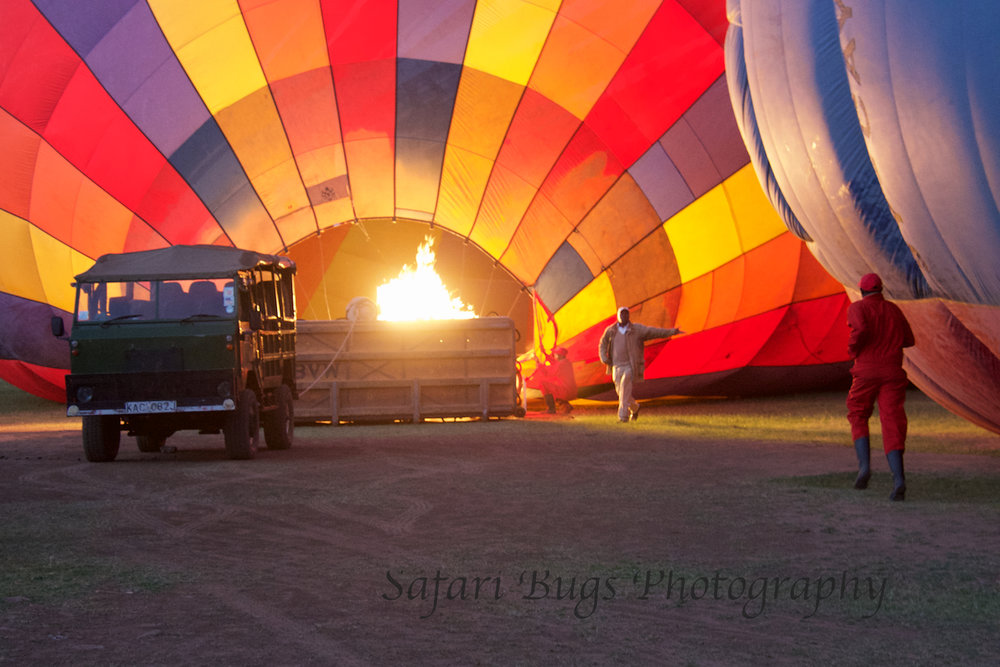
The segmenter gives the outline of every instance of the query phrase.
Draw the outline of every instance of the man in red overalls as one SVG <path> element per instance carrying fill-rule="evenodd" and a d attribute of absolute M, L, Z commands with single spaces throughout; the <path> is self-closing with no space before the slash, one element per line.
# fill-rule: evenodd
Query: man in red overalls
<path fill-rule="evenodd" d="M 526 386 L 540 390 L 546 403 L 548 414 L 555 414 L 559 412 L 566 414 L 572 413 L 573 407 L 569 402 L 577 397 L 578 390 L 572 364 L 567 358 L 568 352 L 564 347 L 557 347 L 552 350 L 552 359 L 537 369 L 526 381 Z"/>
<path fill-rule="evenodd" d="M 889 499 L 896 501 L 904 500 L 906 490 L 903 463 L 907 423 L 904 406 L 907 377 L 902 367 L 903 349 L 914 345 L 914 337 L 909 324 L 898 306 L 883 299 L 881 278 L 876 274 L 870 272 L 861 278 L 859 285 L 863 298 L 849 306 L 847 316 L 850 333 L 848 346 L 849 356 L 855 360 L 851 372 L 853 380 L 847 399 L 848 416 L 859 466 L 859 473 L 855 483 L 855 489 L 866 489 L 870 476 L 870 443 L 868 422 L 877 399 L 882 427 L 883 445 L 895 485 Z"/>

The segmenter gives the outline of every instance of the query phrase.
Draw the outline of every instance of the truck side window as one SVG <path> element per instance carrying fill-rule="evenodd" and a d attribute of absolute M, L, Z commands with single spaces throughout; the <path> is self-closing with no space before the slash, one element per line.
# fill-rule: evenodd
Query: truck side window
<path fill-rule="evenodd" d="M 295 306 L 293 288 L 293 279 L 291 275 L 287 274 L 278 274 L 280 278 L 279 283 L 279 296 L 281 307 L 282 318 L 286 321 L 292 321 L 295 317 Z"/>
<path fill-rule="evenodd" d="M 275 275 L 270 271 L 264 270 L 257 273 L 257 281 L 255 295 L 265 322 L 265 328 L 269 329 L 274 328 L 274 323 L 280 316 L 275 280 Z"/>
<path fill-rule="evenodd" d="M 245 322 L 249 322 L 250 318 L 250 313 L 252 305 L 250 275 L 241 275 L 238 284 L 237 304 L 238 310 L 238 320 Z"/>

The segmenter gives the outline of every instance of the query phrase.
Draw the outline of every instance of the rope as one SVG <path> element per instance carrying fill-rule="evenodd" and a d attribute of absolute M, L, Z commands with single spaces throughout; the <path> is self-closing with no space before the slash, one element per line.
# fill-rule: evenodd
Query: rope
<path fill-rule="evenodd" d="M 349 328 L 339 348 L 328 364 L 321 373 L 317 375 L 313 382 L 305 389 L 299 392 L 300 395 L 307 393 L 310 390 L 322 379 L 335 362 L 343 350 L 353 331 L 357 319 L 351 319 Z"/>

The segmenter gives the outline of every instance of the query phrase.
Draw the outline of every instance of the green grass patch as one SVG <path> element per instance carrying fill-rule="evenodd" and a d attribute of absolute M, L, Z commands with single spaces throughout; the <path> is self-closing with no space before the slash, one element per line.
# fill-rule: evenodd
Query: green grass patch
<path fill-rule="evenodd" d="M 465 420 L 435 420 L 413 424 L 404 423 L 297 426 L 296 438 L 304 442 L 321 439 L 325 441 L 348 440 L 361 445 L 366 441 L 407 440 L 417 437 L 441 439 L 451 437 L 473 444 L 477 433 L 506 434 L 514 441 L 541 437 L 561 440 L 570 438 L 580 442 L 612 432 L 617 435 L 694 440 L 772 441 L 851 446 L 844 392 L 823 392 L 804 394 L 731 399 L 663 399 L 644 402 L 638 422 L 618 424 L 615 404 L 581 401 L 571 419 L 552 421 L 511 418 L 487 421 Z M 910 390 L 906 406 L 909 423 L 907 451 L 1000 456 L 1000 437 L 946 410 L 917 390 Z M 66 418 L 64 405 L 38 398 L 0 380 L 0 428 L 45 429 L 79 428 L 79 421 Z M 880 445 L 880 428 L 877 410 L 871 421 L 874 449 Z"/>
<path fill-rule="evenodd" d="M 410 439 L 416 437 L 445 438 L 458 435 L 472 444 L 477 433 L 508 433 L 513 443 L 522 438 L 548 437 L 580 443 L 612 433 L 618 436 L 661 439 L 795 442 L 805 444 L 832 444 L 850 447 L 851 441 L 842 392 L 821 393 L 722 400 L 718 399 L 691 400 L 667 399 L 645 402 L 637 423 L 621 424 L 617 421 L 614 405 L 585 402 L 574 411 L 572 419 L 554 421 L 509 419 L 491 421 L 429 422 L 417 424 L 387 424 L 298 426 L 296 437 L 301 439 L 346 440 L 359 443 L 370 440 Z M 919 392 L 911 391 L 908 396 L 907 409 L 910 426 L 907 447 L 909 451 L 1000 456 L 1000 437 L 948 411 Z M 877 412 L 871 421 L 874 447 L 880 446 L 880 427 Z"/>
<path fill-rule="evenodd" d="M 952 475 L 917 473 L 906 473 L 907 501 L 946 503 L 967 503 L 1000 506 L 1000 488 L 996 477 L 984 476 Z M 846 472 L 809 476 L 778 478 L 772 481 L 780 484 L 858 493 L 853 487 L 856 472 Z M 888 493 L 893 487 L 891 475 L 887 473 L 873 473 L 866 493 Z"/>
<path fill-rule="evenodd" d="M 0 379 L 0 429 L 17 427 L 26 428 L 41 424 L 49 424 L 53 425 L 68 421 L 65 415 L 65 405 L 38 397 L 17 388 Z"/>
<path fill-rule="evenodd" d="M 887 602 L 887 610 L 895 618 L 915 627 L 936 627 L 946 632 L 948 628 L 960 629 L 980 627 L 986 630 L 995 628 L 1000 619 L 1000 585 L 994 563 L 989 559 L 952 553 L 947 561 L 927 561 L 906 569 L 895 568 L 891 576 L 891 585 Z"/>
<path fill-rule="evenodd" d="M 850 432 L 846 417 L 845 392 L 821 392 L 817 393 L 719 400 L 666 399 L 644 403 L 638 422 L 622 425 L 614 417 L 614 407 L 601 409 L 588 406 L 573 422 L 604 428 L 629 428 L 635 433 L 695 439 L 800 442 L 804 444 L 833 444 L 851 446 Z M 1000 456 L 1000 436 L 984 429 L 950 412 L 916 389 L 907 393 L 906 407 L 909 424 L 907 447 L 909 451 Z M 880 445 L 881 431 L 877 409 L 870 422 L 874 446 Z"/>
<path fill-rule="evenodd" d="M 129 593 L 155 593 L 171 587 L 183 579 L 176 573 L 171 573 L 152 567 L 127 564 L 117 559 L 80 556 L 69 553 L 22 553 L 7 554 L 3 570 L 0 574 L 0 610 L 23 599 L 38 604 L 61 604 L 79 601 L 100 590 L 109 588 Z"/>
<path fill-rule="evenodd" d="M 99 590 L 110 588 L 133 593 L 161 591 L 182 580 L 182 574 L 152 566 L 129 563 L 115 556 L 88 551 L 85 546 L 94 543 L 94 535 L 111 529 L 99 517 L 103 514 L 100 503 L 8 503 L 2 507 L 7 516 L 0 524 L 0 597 L 0 610 L 24 600 L 43 604 L 76 602 Z"/>

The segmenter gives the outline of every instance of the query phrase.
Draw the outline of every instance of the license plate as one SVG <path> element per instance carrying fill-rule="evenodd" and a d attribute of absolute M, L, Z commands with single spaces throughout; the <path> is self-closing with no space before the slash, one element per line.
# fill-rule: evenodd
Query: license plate
<path fill-rule="evenodd" d="M 146 401 L 126 402 L 125 407 L 126 413 L 157 413 L 172 412 L 176 411 L 176 401 L 170 401 L 163 400 L 159 401 Z"/>

